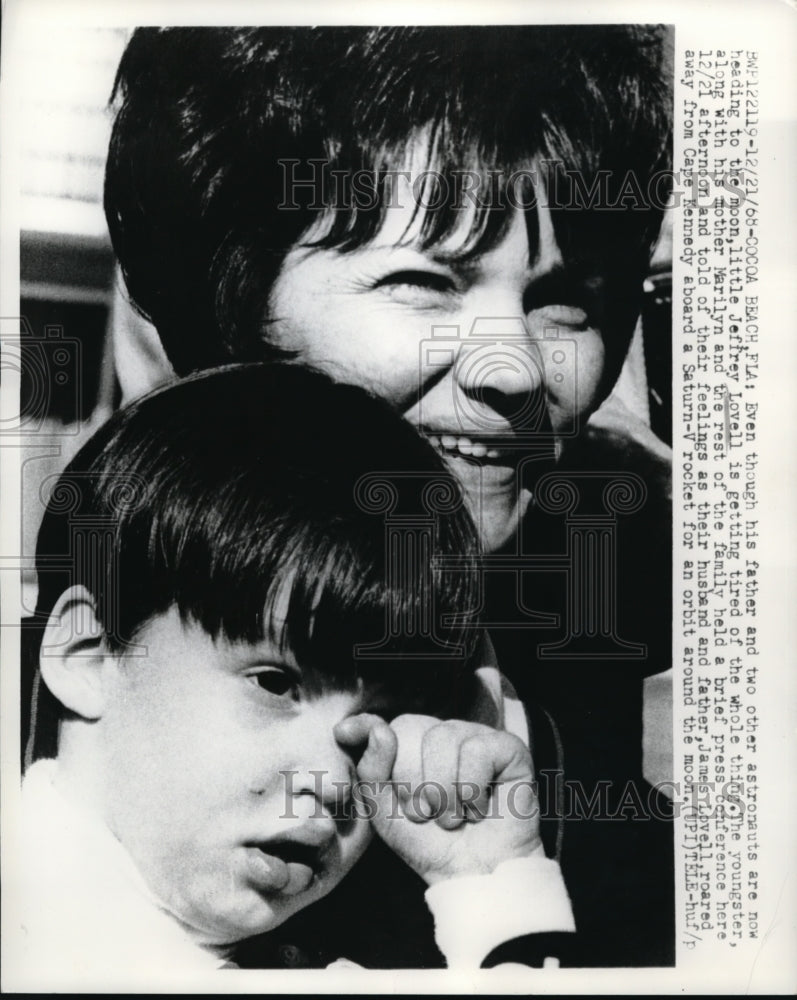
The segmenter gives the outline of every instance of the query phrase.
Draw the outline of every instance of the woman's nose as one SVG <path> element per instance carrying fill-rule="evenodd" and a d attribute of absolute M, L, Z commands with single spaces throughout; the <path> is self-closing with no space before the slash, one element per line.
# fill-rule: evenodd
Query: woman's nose
<path fill-rule="evenodd" d="M 462 343 L 454 364 L 454 377 L 465 399 L 470 418 L 467 422 L 473 431 L 485 434 L 504 430 L 507 422 L 516 428 L 536 427 L 542 418 L 545 405 L 545 370 L 538 340 L 517 306 L 517 313 L 513 315 L 476 317 Z"/>
<path fill-rule="evenodd" d="M 547 285 L 562 268 L 562 256 L 557 243 L 549 209 L 540 203 L 537 208 L 537 233 L 533 260 L 529 261 L 529 243 L 526 222 L 521 212 L 516 213 L 502 242 L 481 259 L 481 278 L 468 299 L 466 312 L 460 324 L 460 347 L 455 358 L 455 379 L 465 398 L 472 401 L 472 408 L 482 421 L 509 422 L 515 427 L 537 428 L 545 414 L 547 338 L 558 334 L 545 319 L 545 311 L 527 309 L 530 293 Z"/>

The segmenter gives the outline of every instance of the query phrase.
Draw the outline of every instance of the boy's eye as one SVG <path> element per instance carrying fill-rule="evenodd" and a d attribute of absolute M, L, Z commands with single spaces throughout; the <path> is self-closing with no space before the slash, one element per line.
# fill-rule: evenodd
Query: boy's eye
<path fill-rule="evenodd" d="M 247 675 L 248 679 L 266 692 L 279 696 L 283 696 L 292 692 L 296 685 L 296 679 L 290 672 L 280 667 L 263 667 L 252 673 Z"/>

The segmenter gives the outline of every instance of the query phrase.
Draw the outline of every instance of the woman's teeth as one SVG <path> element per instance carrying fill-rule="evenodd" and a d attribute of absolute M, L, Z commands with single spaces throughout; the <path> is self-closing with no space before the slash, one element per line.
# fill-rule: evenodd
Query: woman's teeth
<path fill-rule="evenodd" d="M 443 436 L 429 435 L 428 439 L 433 446 L 445 453 L 453 454 L 458 453 L 467 457 L 495 459 L 499 457 L 498 449 L 490 448 L 482 442 L 474 442 L 466 436 L 442 435 Z"/>

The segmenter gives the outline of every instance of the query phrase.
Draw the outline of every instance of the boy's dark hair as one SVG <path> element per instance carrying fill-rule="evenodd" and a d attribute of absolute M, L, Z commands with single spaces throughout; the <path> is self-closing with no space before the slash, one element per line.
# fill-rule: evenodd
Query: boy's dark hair
<path fill-rule="evenodd" d="M 477 645 L 476 533 L 458 485 L 432 447 L 384 403 L 358 388 L 334 383 L 327 376 L 295 366 L 250 364 L 201 373 L 151 394 L 114 415 L 80 451 L 59 478 L 49 500 L 40 529 L 36 555 L 39 584 L 37 615 L 43 622 L 68 586 L 83 584 L 93 596 L 106 641 L 112 650 L 134 652 L 137 631 L 150 619 L 175 605 L 184 620 L 197 622 L 210 636 L 250 642 L 269 638 L 293 652 L 301 667 L 312 671 L 321 682 L 349 688 L 358 677 L 377 677 L 389 692 L 421 702 L 429 712 L 453 711 L 469 685 L 468 663 Z M 456 570 L 433 569 L 434 556 L 464 557 Z M 354 645 L 380 643 L 379 660 L 370 653 L 355 657 Z M 390 539 L 389 518 L 409 529 Z M 414 559 L 406 550 L 417 543 Z"/>
<path fill-rule="evenodd" d="M 123 56 L 113 90 L 118 103 L 106 170 L 105 207 L 112 240 L 134 304 L 156 327 L 178 374 L 229 361 L 275 357 L 268 344 L 269 294 L 286 254 L 325 208 L 331 222 L 321 245 L 347 251 L 362 245 L 376 233 L 393 192 L 384 171 L 404 168 L 407 143 L 424 131 L 430 138 L 427 166 L 443 175 L 448 196 L 440 207 L 424 210 L 423 237 L 430 246 L 453 231 L 461 221 L 462 171 L 477 170 L 482 192 L 466 252 L 475 254 L 492 246 L 507 226 L 508 179 L 534 161 L 554 161 L 544 172 L 554 223 L 570 277 L 600 275 L 610 361 L 623 356 L 638 308 L 638 295 L 669 188 L 671 94 L 669 32 L 660 26 L 576 26 L 361 28 L 184 28 L 136 30 Z M 341 195 L 340 179 L 356 175 L 372 195 L 375 208 Z M 315 168 L 321 191 L 289 190 L 289 178 L 307 179 Z M 531 246 L 536 244 L 537 212 L 526 212 Z M 602 176 L 607 184 L 594 206 L 589 191 Z"/>

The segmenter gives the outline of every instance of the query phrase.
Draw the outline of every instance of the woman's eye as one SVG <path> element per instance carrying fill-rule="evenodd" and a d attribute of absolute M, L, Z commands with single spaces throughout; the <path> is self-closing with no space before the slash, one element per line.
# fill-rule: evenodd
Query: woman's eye
<path fill-rule="evenodd" d="M 585 330 L 590 324 L 590 318 L 587 311 L 579 305 L 549 304 L 530 311 L 538 313 L 541 318 L 553 325 L 560 325 L 572 330 Z"/>
<path fill-rule="evenodd" d="M 296 680 L 290 672 L 277 667 L 267 667 L 248 675 L 248 679 L 266 692 L 279 696 L 283 696 L 292 692 L 296 685 Z"/>
<path fill-rule="evenodd" d="M 527 316 L 534 314 L 538 320 L 575 331 L 601 327 L 602 305 L 604 294 L 604 282 L 600 275 L 573 269 L 544 276 L 529 287 L 524 295 L 523 303 L 524 311 Z"/>
<path fill-rule="evenodd" d="M 383 290 L 391 299 L 414 304 L 438 301 L 441 296 L 450 294 L 456 291 L 454 281 L 446 275 L 431 271 L 415 270 L 404 270 L 387 275 L 376 282 L 374 287 Z"/>

